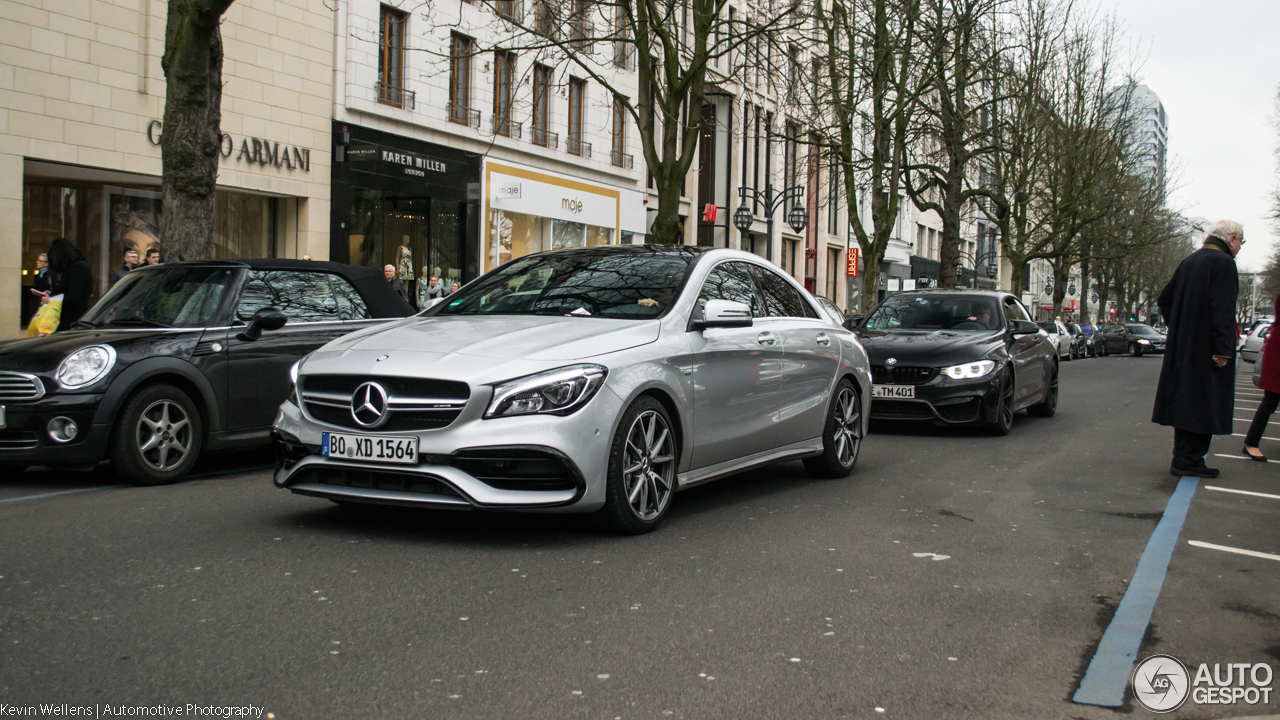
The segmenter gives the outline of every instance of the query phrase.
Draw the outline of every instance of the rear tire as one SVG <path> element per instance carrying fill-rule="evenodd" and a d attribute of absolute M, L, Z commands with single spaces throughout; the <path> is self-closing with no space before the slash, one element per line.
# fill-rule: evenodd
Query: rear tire
<path fill-rule="evenodd" d="M 201 417 L 194 403 L 186 393 L 172 385 L 156 384 L 138 389 L 126 402 L 116 419 L 110 444 L 110 456 L 115 473 L 123 480 L 132 484 L 146 486 L 173 483 L 185 476 L 195 463 L 201 451 L 203 438 Z"/>
<path fill-rule="evenodd" d="M 679 458 L 678 443 L 665 407 L 651 396 L 640 396 L 624 412 L 611 446 L 607 471 L 605 504 L 596 515 L 596 521 L 608 530 L 624 534 L 642 534 L 654 530 L 670 508 L 677 482 L 676 471 Z"/>
<path fill-rule="evenodd" d="M 838 383 L 831 399 L 822 437 L 823 451 L 821 455 L 804 459 L 803 463 L 808 474 L 815 478 L 833 479 L 847 477 L 853 470 L 859 454 L 862 431 L 862 404 L 860 395 L 850 380 L 844 379 Z"/>
<path fill-rule="evenodd" d="M 1058 400 L 1058 388 L 1059 384 L 1058 377 L 1058 366 L 1056 365 L 1052 368 L 1047 389 L 1043 400 L 1039 403 L 1028 408 L 1028 413 L 1034 416 L 1047 418 L 1052 417 L 1056 414 L 1056 408 Z"/>

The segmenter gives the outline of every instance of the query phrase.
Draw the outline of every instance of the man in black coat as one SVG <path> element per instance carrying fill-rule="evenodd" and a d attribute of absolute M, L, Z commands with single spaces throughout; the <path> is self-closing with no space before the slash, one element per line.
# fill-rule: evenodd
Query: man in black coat
<path fill-rule="evenodd" d="M 1233 430 L 1235 363 L 1235 313 L 1238 291 L 1238 276 L 1234 258 L 1244 241 L 1241 225 L 1224 219 L 1210 229 L 1202 248 L 1184 259 L 1158 298 L 1159 310 L 1168 324 L 1167 343 L 1153 410 L 1153 422 L 1174 427 L 1174 449 L 1170 472 L 1176 476 L 1216 477 L 1220 472 L 1204 463 L 1213 434 L 1230 435 Z"/>
<path fill-rule="evenodd" d="M 409 302 L 408 292 L 402 280 L 396 277 L 394 265 L 386 265 L 384 268 L 384 274 L 387 279 L 389 284 L 394 291 L 407 303 Z"/>

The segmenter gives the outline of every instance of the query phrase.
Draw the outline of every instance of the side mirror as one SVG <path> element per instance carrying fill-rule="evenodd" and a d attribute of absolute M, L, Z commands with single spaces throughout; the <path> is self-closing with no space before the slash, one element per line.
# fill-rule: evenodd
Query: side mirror
<path fill-rule="evenodd" d="M 859 329 L 865 321 L 867 316 L 859 314 L 857 315 L 851 315 L 847 316 L 844 325 L 849 331 L 855 331 Z"/>
<path fill-rule="evenodd" d="M 1034 322 L 1026 320 L 1014 320 L 1012 324 L 1011 335 L 1015 336 L 1040 333 L 1041 328 Z"/>
<path fill-rule="evenodd" d="M 247 327 L 236 337 L 244 341 L 255 341 L 261 337 L 263 331 L 273 331 L 282 328 L 287 322 L 287 316 L 277 308 L 267 307 L 256 311 Z"/>
<path fill-rule="evenodd" d="M 754 324 L 751 309 L 747 304 L 734 301 L 718 299 L 711 299 L 701 304 L 700 313 L 696 311 L 693 325 L 694 329 L 742 327 L 750 327 Z"/>

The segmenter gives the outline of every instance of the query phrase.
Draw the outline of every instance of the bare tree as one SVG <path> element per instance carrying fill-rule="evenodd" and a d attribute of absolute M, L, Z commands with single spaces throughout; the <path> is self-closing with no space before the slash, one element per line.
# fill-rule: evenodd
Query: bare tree
<path fill-rule="evenodd" d="M 210 259 L 213 251 L 214 207 L 221 133 L 220 129 L 223 50 L 219 27 L 223 15 L 234 0 L 169 0 L 162 67 L 166 78 L 166 97 L 161 138 L 163 207 L 161 226 L 161 241 L 170 255 L 189 260 Z"/>

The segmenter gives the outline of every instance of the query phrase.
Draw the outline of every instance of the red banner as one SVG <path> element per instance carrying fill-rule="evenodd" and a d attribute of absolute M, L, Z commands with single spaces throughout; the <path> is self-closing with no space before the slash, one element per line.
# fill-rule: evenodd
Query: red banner
<path fill-rule="evenodd" d="M 855 278 L 859 276 L 859 254 L 860 248 L 856 247 L 849 247 L 847 253 L 847 262 L 846 273 L 847 277 L 851 277 Z"/>

